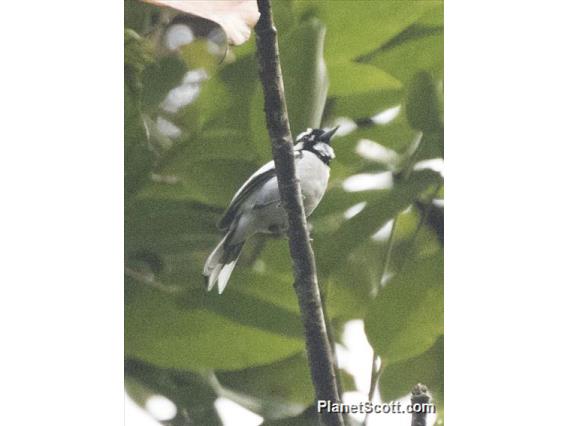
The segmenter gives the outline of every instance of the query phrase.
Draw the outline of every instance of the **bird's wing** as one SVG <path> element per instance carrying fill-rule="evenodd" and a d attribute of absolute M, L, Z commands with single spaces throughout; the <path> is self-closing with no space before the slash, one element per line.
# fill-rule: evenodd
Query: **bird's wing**
<path fill-rule="evenodd" d="M 255 191 L 264 185 L 265 183 L 276 175 L 273 160 L 263 166 L 252 175 L 241 187 L 234 196 L 230 204 L 218 224 L 219 229 L 224 230 L 228 229 L 244 200 L 245 200 Z"/>
<path fill-rule="evenodd" d="M 228 229 L 244 200 L 245 200 L 254 192 L 265 184 L 271 179 L 276 176 L 274 161 L 270 161 L 257 170 L 241 187 L 235 194 L 223 216 L 217 225 L 219 229 L 224 231 Z M 296 145 L 294 153 L 295 160 L 302 157 L 302 153 Z"/>

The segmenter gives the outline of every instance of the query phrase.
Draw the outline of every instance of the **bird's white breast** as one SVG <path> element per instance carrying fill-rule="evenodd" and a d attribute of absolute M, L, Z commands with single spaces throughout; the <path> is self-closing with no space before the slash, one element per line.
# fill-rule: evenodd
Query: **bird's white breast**
<path fill-rule="evenodd" d="M 328 183 L 330 171 L 329 167 L 324 163 L 313 153 L 309 151 L 303 151 L 301 157 L 296 160 L 297 173 L 299 179 L 304 200 L 304 207 L 306 215 L 310 215 L 317 206 L 323 197 Z"/>
<path fill-rule="evenodd" d="M 257 232 L 284 232 L 287 227 L 287 219 L 286 214 L 280 202 L 280 196 L 276 176 L 274 176 L 246 200 L 240 208 L 240 218 L 232 239 L 238 242 L 243 241 Z M 304 209 L 307 216 L 311 214 L 322 199 L 326 189 L 329 178 L 329 167 L 320 160 L 316 155 L 309 151 L 302 151 L 300 156 L 296 157 L 295 163 L 303 197 Z"/>

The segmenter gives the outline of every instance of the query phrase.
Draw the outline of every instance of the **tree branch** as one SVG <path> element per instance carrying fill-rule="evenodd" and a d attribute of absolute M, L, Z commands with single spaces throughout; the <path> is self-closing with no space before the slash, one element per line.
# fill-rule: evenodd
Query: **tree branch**
<path fill-rule="evenodd" d="M 277 36 L 272 17 L 270 0 L 257 0 L 259 11 L 261 15 L 256 27 L 257 52 L 260 78 L 263 86 L 266 120 L 271 142 L 281 200 L 288 217 L 289 248 L 294 270 L 294 286 L 298 299 L 304 328 L 309 365 L 317 399 L 337 403 L 339 400 L 330 347 L 326 332 L 325 323 L 317 280 L 314 255 L 310 244 L 306 218 L 295 168 L 292 139 L 285 100 L 282 75 L 279 58 Z M 325 425 L 344 425 L 340 413 L 322 412 L 319 417 Z"/>
<path fill-rule="evenodd" d="M 430 399 L 428 394 L 428 390 L 426 386 L 419 383 L 412 389 L 411 399 L 411 403 L 413 407 L 411 426 L 426 426 L 427 412 L 424 408 L 429 403 Z M 420 404 L 421 406 L 420 410 L 415 410 L 414 407 L 415 404 Z"/>

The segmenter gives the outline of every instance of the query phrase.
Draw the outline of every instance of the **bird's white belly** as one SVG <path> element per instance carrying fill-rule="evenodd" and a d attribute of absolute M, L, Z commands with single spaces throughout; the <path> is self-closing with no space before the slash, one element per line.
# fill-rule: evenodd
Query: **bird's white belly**
<path fill-rule="evenodd" d="M 326 190 L 330 171 L 329 167 L 325 164 L 314 154 L 308 151 L 303 151 L 303 158 L 297 160 L 296 163 L 298 177 L 300 181 L 306 215 L 309 216 L 315 209 L 320 202 Z"/>
<path fill-rule="evenodd" d="M 282 233 L 286 231 L 288 226 L 286 213 L 281 205 L 276 176 L 266 183 L 263 187 L 247 204 L 239 221 L 236 233 L 233 238 L 234 241 L 243 241 L 258 232 L 265 233 Z M 315 209 L 324 195 L 329 177 L 329 167 L 322 162 L 315 154 L 305 150 L 303 157 L 296 160 L 297 173 L 300 183 L 306 217 L 310 215 Z"/>

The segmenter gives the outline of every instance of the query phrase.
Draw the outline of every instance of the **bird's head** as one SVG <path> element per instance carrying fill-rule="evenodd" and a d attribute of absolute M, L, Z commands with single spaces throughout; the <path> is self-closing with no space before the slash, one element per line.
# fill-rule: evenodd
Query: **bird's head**
<path fill-rule="evenodd" d="M 339 126 L 336 127 L 328 131 L 321 129 L 316 128 L 316 129 L 309 128 L 305 131 L 299 134 L 296 139 L 296 143 L 310 144 L 314 144 L 320 142 L 330 145 L 331 143 L 331 138 L 335 133 L 338 130 Z"/>
<path fill-rule="evenodd" d="M 335 158 L 335 154 L 333 148 L 331 148 L 331 138 L 340 126 L 336 126 L 335 128 L 327 131 L 323 129 L 313 129 L 309 128 L 297 136 L 296 141 L 297 143 L 296 150 L 307 150 L 312 152 L 324 161 L 327 165 L 331 159 Z"/>

